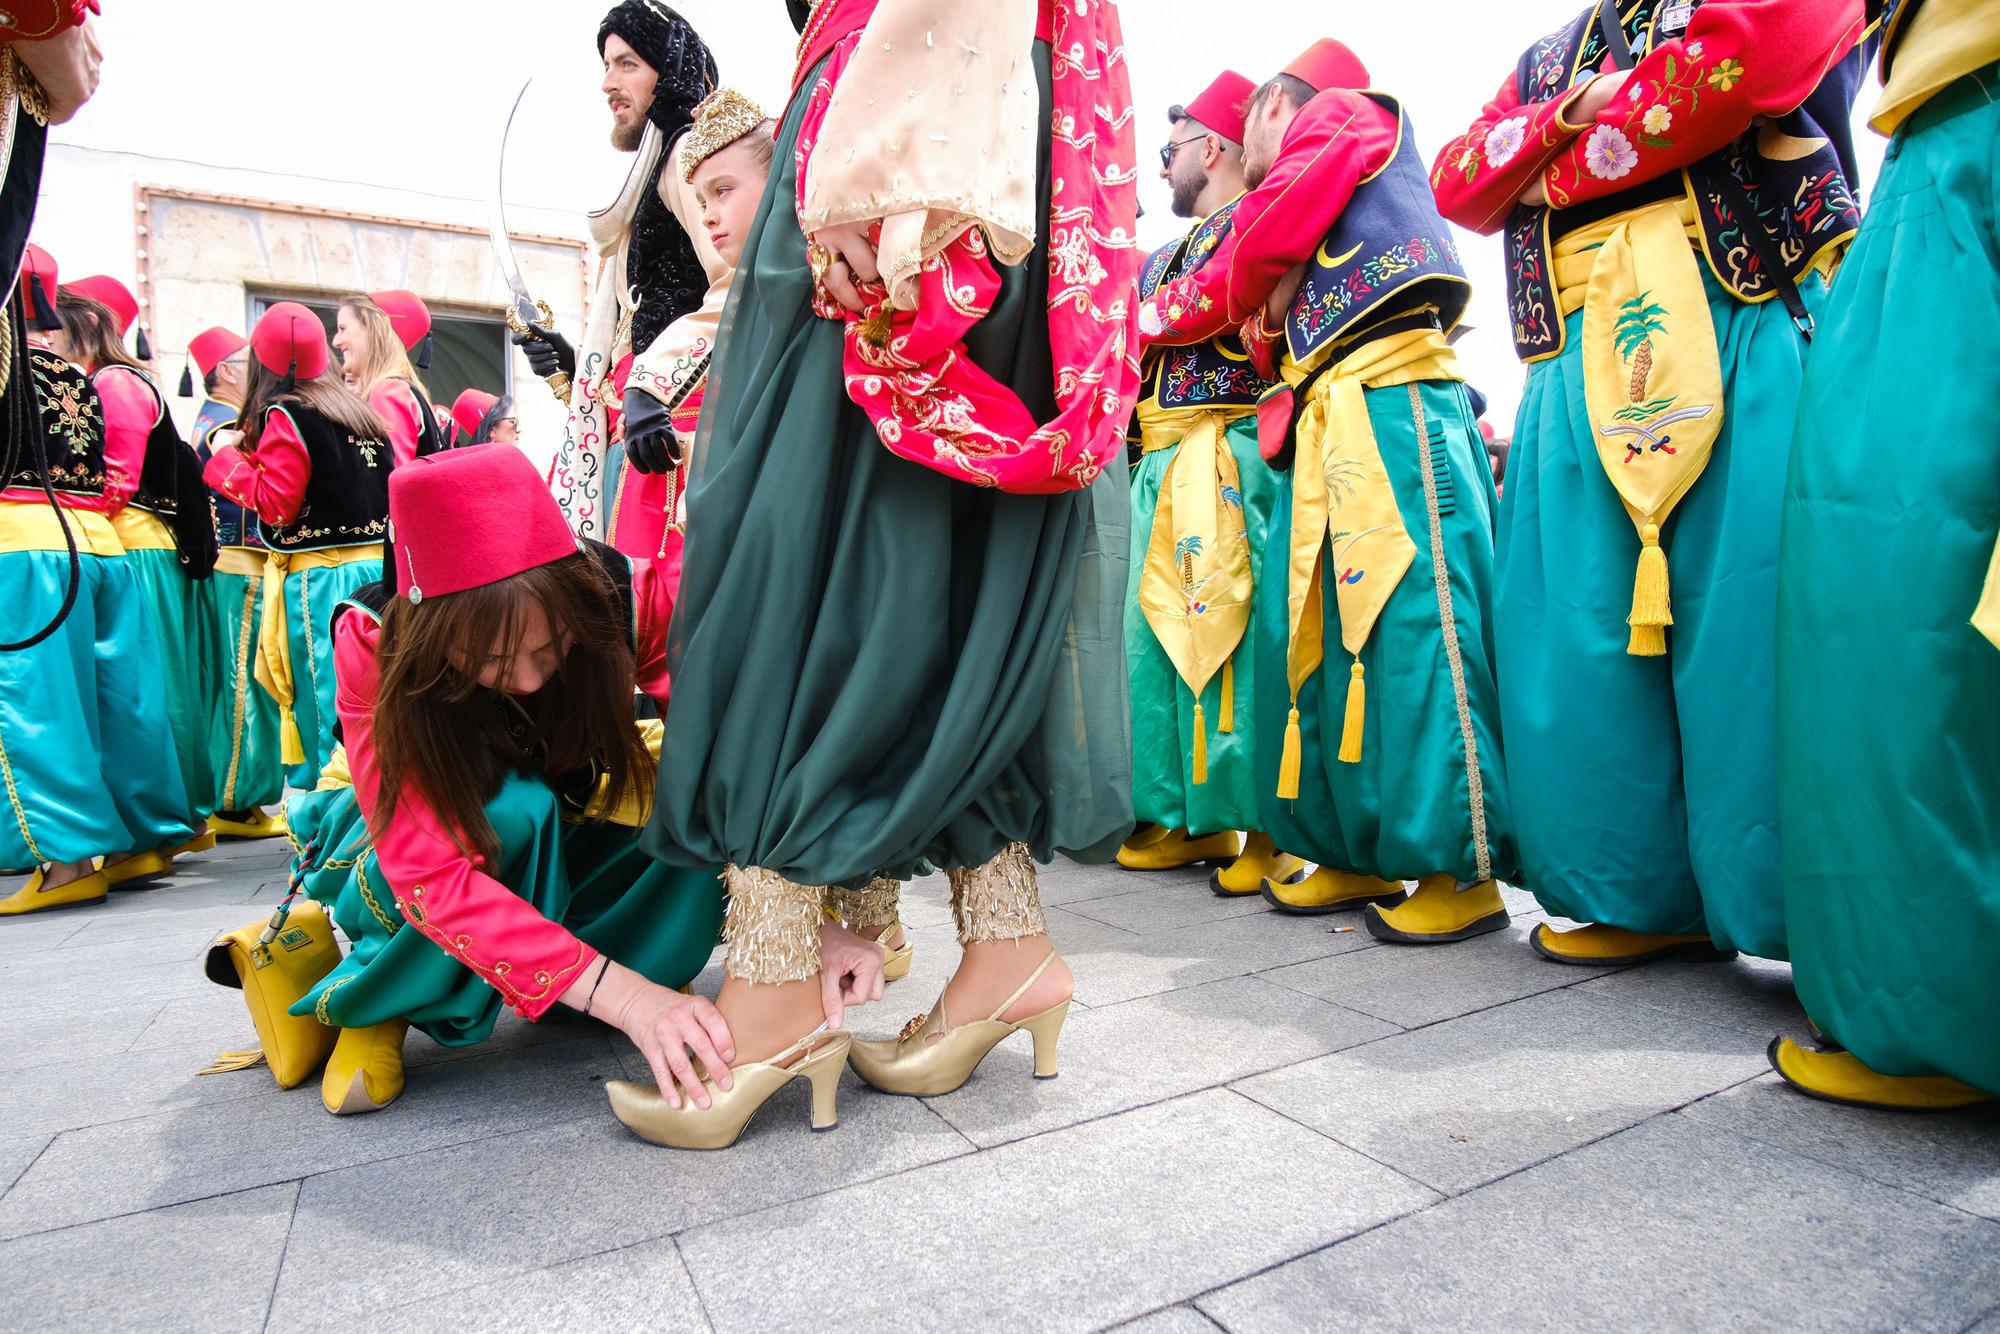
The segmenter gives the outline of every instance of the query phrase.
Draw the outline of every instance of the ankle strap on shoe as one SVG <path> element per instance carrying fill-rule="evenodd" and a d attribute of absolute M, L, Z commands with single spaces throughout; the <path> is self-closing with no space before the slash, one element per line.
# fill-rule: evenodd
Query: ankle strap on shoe
<path fill-rule="evenodd" d="M 1007 1010 L 1020 1000 L 1044 974 L 1057 957 L 1056 953 L 1052 947 L 1049 952 L 1028 977 L 989 1017 L 989 1022 L 1000 1020 Z"/>

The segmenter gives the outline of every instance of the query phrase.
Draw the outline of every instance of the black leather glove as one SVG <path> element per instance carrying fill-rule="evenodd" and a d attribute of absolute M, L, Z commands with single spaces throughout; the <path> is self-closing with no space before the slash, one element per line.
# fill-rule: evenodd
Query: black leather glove
<path fill-rule="evenodd" d="M 628 388 L 622 400 L 624 419 L 624 443 L 627 459 L 636 471 L 648 474 L 662 473 L 681 463 L 680 445 L 672 428 L 669 410 L 658 398 L 642 389 Z"/>
<path fill-rule="evenodd" d="M 573 346 L 559 333 L 537 327 L 528 332 L 511 334 L 512 341 L 523 350 L 535 374 L 544 380 L 560 372 L 574 380 L 576 366 L 576 356 Z"/>

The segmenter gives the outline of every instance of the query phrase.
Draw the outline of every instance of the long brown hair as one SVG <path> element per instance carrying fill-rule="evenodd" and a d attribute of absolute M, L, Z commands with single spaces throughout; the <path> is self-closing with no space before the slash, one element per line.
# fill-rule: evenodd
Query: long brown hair
<path fill-rule="evenodd" d="M 59 290 L 56 305 L 70 359 L 91 373 L 112 365 L 126 367 L 150 378 L 147 368 L 127 352 L 116 329 L 116 317 L 108 307 L 95 299 L 67 290 Z"/>
<path fill-rule="evenodd" d="M 249 360 L 245 383 L 244 402 L 239 417 L 248 445 L 255 448 L 270 408 L 300 403 L 318 412 L 357 439 L 390 443 L 390 427 L 371 407 L 332 372 L 307 380 L 298 380 L 290 390 L 284 390 L 284 377 L 271 371 L 253 356 Z"/>
<path fill-rule="evenodd" d="M 382 836 L 405 788 L 420 792 L 465 853 L 482 855 L 489 869 L 497 868 L 500 848 L 484 809 L 511 773 L 540 774 L 561 793 L 582 797 L 595 776 L 607 777 L 613 793 L 636 792 L 649 805 L 656 770 L 634 724 L 635 661 L 626 620 L 616 606 L 617 591 L 598 557 L 587 549 L 496 583 L 411 603 L 400 596 L 390 601 L 382 621 L 379 689 L 373 717 L 373 741 L 380 779 L 372 829 Z M 497 640 L 507 658 L 522 648 L 530 606 L 539 605 L 552 631 L 569 641 L 556 672 L 535 695 L 517 700 L 479 684 L 476 670 Z"/>
<path fill-rule="evenodd" d="M 342 301 L 340 309 L 362 325 L 366 338 L 367 352 L 360 365 L 348 368 L 354 389 L 364 397 L 383 379 L 394 378 L 406 381 L 427 406 L 433 403 L 388 315 L 369 296 L 357 295 Z"/>

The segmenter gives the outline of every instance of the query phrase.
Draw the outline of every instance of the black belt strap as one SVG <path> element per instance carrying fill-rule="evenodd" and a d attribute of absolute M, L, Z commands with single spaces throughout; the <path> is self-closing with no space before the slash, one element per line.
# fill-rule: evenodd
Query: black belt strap
<path fill-rule="evenodd" d="M 1715 177 L 1714 186 L 1736 217 L 1747 241 L 1764 266 L 1777 295 L 1803 337 L 1810 341 L 1815 329 L 1815 322 L 1776 242 L 1767 231 L 1740 181 L 1725 168 Z"/>

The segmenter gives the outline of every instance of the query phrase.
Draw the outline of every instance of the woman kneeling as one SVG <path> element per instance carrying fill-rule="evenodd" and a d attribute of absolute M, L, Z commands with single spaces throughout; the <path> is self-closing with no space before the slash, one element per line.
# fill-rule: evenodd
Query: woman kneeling
<path fill-rule="evenodd" d="M 503 1001 L 533 1021 L 559 1002 L 622 1028 L 668 1081 L 667 1052 L 691 1051 L 711 1068 L 725 1068 L 734 1052 L 712 1003 L 677 991 L 704 967 L 717 941 L 725 897 L 717 873 L 659 866 L 639 849 L 636 832 L 651 807 L 658 733 L 635 721 L 635 687 L 666 705 L 665 637 L 674 590 L 651 564 L 574 538 L 533 466 L 513 447 L 489 444 L 417 459 L 396 468 L 389 491 L 396 566 L 389 581 L 363 589 L 334 613 L 337 710 L 350 785 L 341 785 L 338 755 L 315 792 L 293 799 L 289 814 L 310 895 L 326 904 L 353 950 L 291 1009 L 342 1030 L 321 1081 L 324 1104 L 336 1114 L 378 1110 L 403 1089 L 402 1038 L 412 1022 L 444 1046 L 476 1044 L 491 1033 Z"/>

